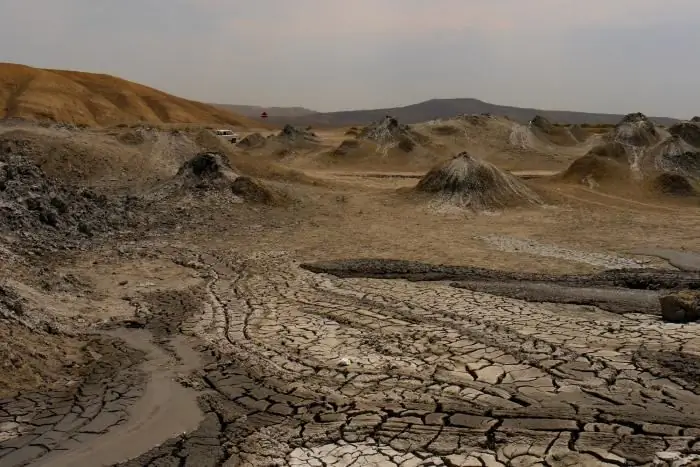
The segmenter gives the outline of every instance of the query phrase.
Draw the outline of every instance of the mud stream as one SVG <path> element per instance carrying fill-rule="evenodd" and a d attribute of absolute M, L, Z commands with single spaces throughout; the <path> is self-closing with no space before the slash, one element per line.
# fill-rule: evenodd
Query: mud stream
<path fill-rule="evenodd" d="M 197 392 L 182 385 L 175 380 L 178 373 L 189 373 L 202 365 L 199 357 L 188 344 L 183 336 L 178 336 L 170 341 L 170 348 L 174 349 L 178 357 L 177 361 L 163 349 L 152 342 L 152 336 L 148 331 L 141 329 L 120 329 L 109 334 L 120 339 L 131 347 L 145 353 L 145 362 L 140 365 L 140 370 L 148 376 L 143 394 L 133 405 L 127 408 L 127 416 L 124 421 L 109 428 L 103 435 L 78 446 L 54 453 L 33 464 L 39 467 L 59 467 L 111 465 L 135 457 L 173 437 L 197 428 L 203 417 L 202 413 L 197 403 Z"/>

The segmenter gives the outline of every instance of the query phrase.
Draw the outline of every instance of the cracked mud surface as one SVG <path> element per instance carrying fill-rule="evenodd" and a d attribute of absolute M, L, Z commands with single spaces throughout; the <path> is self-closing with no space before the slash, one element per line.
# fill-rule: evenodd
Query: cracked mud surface
<path fill-rule="evenodd" d="M 356 278 L 342 279 L 306 271 L 285 254 L 263 254 L 244 257 L 227 254 L 203 254 L 190 263 L 207 279 L 205 287 L 192 295 L 203 298 L 201 309 L 153 306 L 146 326 L 161 344 L 181 333 L 200 340 L 204 367 L 189 382 L 199 390 L 203 418 L 198 427 L 120 465 L 126 466 L 313 465 L 638 465 L 653 463 L 659 453 L 676 450 L 687 456 L 700 452 L 700 374 L 697 356 L 700 344 L 695 325 L 664 324 L 653 316 L 638 314 L 617 315 L 599 311 L 580 313 L 452 287 L 445 284 Z M 13 466 L 20 452 L 40 454 L 70 442 L 66 450 L 114 424 L 100 419 L 115 411 L 98 411 L 89 428 L 77 428 L 53 444 L 39 437 L 53 432 L 59 416 L 52 412 L 25 418 L 36 402 L 4 401 L 5 438 L 12 423 L 29 433 L 1 442 L 0 464 Z M 78 414 L 74 397 L 59 411 Z M 117 393 L 100 386 L 98 401 Z M 111 371 L 137 372 L 136 362 Z M 136 399 L 118 398 L 122 407 L 138 403 Z M 129 391 L 143 391 L 144 378 Z"/>
<path fill-rule="evenodd" d="M 0 384 L 0 466 L 362 466 L 475 466 L 684 465 L 700 453 L 700 343 L 696 325 L 664 324 L 658 316 L 656 296 L 668 290 L 700 288 L 700 274 L 688 250 L 700 251 L 698 206 L 661 200 L 646 203 L 576 187 L 556 186 L 551 206 L 478 215 L 457 210 L 437 213 L 417 205 L 395 189 L 416 184 L 414 180 L 330 174 L 313 164 L 317 154 L 308 154 L 305 162 L 270 155 L 281 166 L 257 166 L 263 154 L 232 154 L 233 167 L 288 188 L 293 205 L 238 203 L 220 192 L 207 195 L 198 190 L 151 196 L 205 140 L 161 132 L 137 153 L 103 151 L 102 136 L 70 130 L 98 152 L 79 161 L 41 153 L 32 159 L 52 174 L 115 199 L 132 195 L 149 202 L 133 204 L 134 225 L 85 238 L 66 232 L 67 238 L 81 241 L 63 244 L 63 234 L 47 243 L 9 229 L 0 238 L 0 349 L 5 377 Z M 496 156 L 505 163 L 538 165 L 543 161 L 521 155 Z M 413 261 L 365 260 L 327 262 L 334 258 L 395 257 Z M 652 270 L 670 264 L 689 271 Z M 430 264 L 467 264 L 475 267 L 434 266 Z M 669 261 L 649 259 L 655 253 Z"/>

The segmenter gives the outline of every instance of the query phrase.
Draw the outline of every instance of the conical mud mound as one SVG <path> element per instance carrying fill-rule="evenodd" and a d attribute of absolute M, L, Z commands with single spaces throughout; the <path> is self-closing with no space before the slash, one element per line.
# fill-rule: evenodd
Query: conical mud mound
<path fill-rule="evenodd" d="M 185 187 L 194 187 L 202 189 L 224 188 L 229 187 L 232 182 L 238 177 L 223 154 L 214 152 L 206 152 L 198 154 L 183 164 L 176 174 L 176 178 L 180 180 Z"/>
<path fill-rule="evenodd" d="M 650 146 L 658 142 L 662 138 L 654 123 L 641 113 L 632 113 L 625 116 L 614 128 L 612 132 L 612 140 L 626 145 L 640 147 Z"/>
<path fill-rule="evenodd" d="M 700 148 L 700 124 L 690 121 L 692 122 L 684 122 L 678 123 L 668 128 L 668 130 L 671 135 L 680 137 L 682 139 L 687 143 L 695 147 Z"/>
<path fill-rule="evenodd" d="M 249 177 L 239 175 L 233 168 L 224 154 L 216 152 L 204 152 L 196 155 L 182 165 L 175 176 L 157 190 L 156 194 L 158 198 L 166 197 L 171 198 L 185 197 L 192 194 L 204 194 L 230 197 L 232 201 L 244 201 L 266 203 L 281 201 L 286 198 L 282 193 L 270 188 L 267 184 Z"/>
<path fill-rule="evenodd" d="M 698 193 L 696 189 L 688 179 L 682 175 L 669 173 L 663 173 L 653 178 L 651 185 L 653 189 L 659 193 L 672 196 L 683 197 L 696 196 Z"/>
<path fill-rule="evenodd" d="M 584 184 L 594 187 L 600 184 L 620 182 L 629 180 L 631 176 L 630 157 L 627 147 L 619 141 L 610 141 L 594 147 L 585 155 L 577 159 L 563 172 L 557 178 L 564 181 Z"/>
<path fill-rule="evenodd" d="M 266 139 L 259 133 L 253 133 L 248 135 L 240 140 L 235 146 L 245 149 L 253 149 L 262 147 L 266 144 Z"/>
<path fill-rule="evenodd" d="M 274 137 L 278 142 L 292 145 L 299 144 L 318 143 L 319 139 L 316 134 L 308 130 L 287 124 L 279 134 Z"/>
<path fill-rule="evenodd" d="M 439 200 L 475 210 L 486 210 L 525 205 L 540 204 L 540 199 L 525 183 L 518 178 L 470 155 L 466 152 L 462 152 L 452 159 L 433 168 L 422 178 L 415 188 L 416 192 L 430 195 L 435 197 Z"/>
<path fill-rule="evenodd" d="M 428 137 L 411 129 L 408 125 L 400 124 L 396 118 L 387 115 L 383 120 L 374 123 L 362 129 L 359 133 L 358 138 L 368 140 L 383 146 L 395 146 L 405 152 L 411 152 L 419 145 L 423 145 L 430 142 Z"/>
<path fill-rule="evenodd" d="M 679 135 L 675 135 L 668 138 L 652 151 L 650 155 L 646 158 L 645 163 L 650 169 L 667 173 L 672 173 L 700 180 L 700 150 L 696 147 L 690 144 Z"/>
<path fill-rule="evenodd" d="M 581 125 L 575 124 L 569 128 L 569 131 L 574 138 L 579 142 L 585 142 L 590 135 Z"/>

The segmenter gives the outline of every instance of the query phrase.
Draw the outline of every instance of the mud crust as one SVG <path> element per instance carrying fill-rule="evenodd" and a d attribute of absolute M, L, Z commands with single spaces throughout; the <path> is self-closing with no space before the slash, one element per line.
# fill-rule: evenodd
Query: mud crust
<path fill-rule="evenodd" d="M 197 342 L 202 361 L 197 372 L 182 375 L 180 382 L 198 391 L 203 418 L 196 429 L 168 440 L 119 465 L 125 467 L 159 466 L 376 465 L 650 465 L 660 452 L 700 453 L 700 396 L 696 390 L 697 372 L 683 363 L 697 334 L 691 326 L 660 324 L 657 319 L 635 313 L 623 316 L 593 310 L 588 316 L 431 282 L 390 281 L 359 278 L 340 279 L 307 271 L 285 252 L 244 256 L 229 252 L 202 252 L 183 261 L 206 278 L 206 285 L 179 291 L 162 291 L 137 297 L 141 310 L 128 325 L 149 330 L 162 345 L 184 338 Z M 66 416 L 46 421 L 49 431 L 24 435 L 0 442 L 0 464 L 20 466 L 60 446 L 38 441 Z M 90 436 L 106 436 L 115 420 L 98 408 Z M 93 373 L 103 380 L 124 381 L 124 352 L 112 360 L 121 364 L 118 369 Z M 25 427 L 16 408 L 17 400 L 3 401 L 0 416 Z M 71 443 L 91 442 L 74 434 Z M 38 415 L 31 415 L 36 427 L 43 426 Z M 394 273 L 406 272 L 407 267 L 394 265 Z M 129 398 L 120 407 L 135 403 Z"/>

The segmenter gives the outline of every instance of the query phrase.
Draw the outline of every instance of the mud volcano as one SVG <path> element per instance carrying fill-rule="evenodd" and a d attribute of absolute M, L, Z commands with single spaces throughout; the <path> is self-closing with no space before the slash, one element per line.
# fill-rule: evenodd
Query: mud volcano
<path fill-rule="evenodd" d="M 525 183 L 516 177 L 472 156 L 466 152 L 462 152 L 452 159 L 435 167 L 426 174 L 415 187 L 415 191 L 435 197 L 439 200 L 474 210 L 485 210 L 516 206 L 540 204 L 540 199 Z"/>
<path fill-rule="evenodd" d="M 700 147 L 700 124 L 697 122 L 691 121 L 689 122 L 681 122 L 669 127 L 668 131 L 671 135 L 679 137 L 687 143 L 695 147 Z"/>
<path fill-rule="evenodd" d="M 312 144 L 319 143 L 319 139 L 317 135 L 309 130 L 286 124 L 280 133 L 273 138 L 277 141 L 289 145 L 302 145 L 312 143 Z"/>
<path fill-rule="evenodd" d="M 220 153 L 212 152 L 206 152 L 198 154 L 183 164 L 178 171 L 176 177 L 182 180 L 186 186 L 194 186 L 198 188 L 215 188 L 225 186 L 229 186 L 238 176 L 233 169 L 224 155 Z"/>
<path fill-rule="evenodd" d="M 425 144 L 430 141 L 427 137 L 411 129 L 408 125 L 400 124 L 398 120 L 391 116 L 387 116 L 382 120 L 371 124 L 360 131 L 358 138 L 368 140 L 384 146 L 396 146 L 405 152 L 410 152 L 418 145 Z"/>
<path fill-rule="evenodd" d="M 654 178 L 652 181 L 652 188 L 656 191 L 663 194 L 682 197 L 693 196 L 698 195 L 697 191 L 687 178 L 679 174 L 667 173 L 662 173 Z"/>
<path fill-rule="evenodd" d="M 231 193 L 237 197 L 249 202 L 271 203 L 283 197 L 261 181 L 237 174 L 224 155 L 216 152 L 205 152 L 198 154 L 183 164 L 174 178 L 168 186 L 169 189 L 183 194 L 193 190 L 203 192 Z"/>
<path fill-rule="evenodd" d="M 632 113 L 625 116 L 615 127 L 612 132 L 611 136 L 613 140 L 629 146 L 644 147 L 657 143 L 662 138 L 653 122 L 648 119 L 643 113 Z"/>
<path fill-rule="evenodd" d="M 569 128 L 555 125 L 551 123 L 548 119 L 537 114 L 530 122 L 530 129 L 536 137 L 546 142 L 553 144 L 564 146 L 572 146 L 578 144 L 577 138 L 573 136 Z"/>
<path fill-rule="evenodd" d="M 615 141 L 611 141 L 594 147 L 585 155 L 575 160 L 558 178 L 565 181 L 587 184 L 597 184 L 611 182 L 617 182 L 630 179 L 631 174 L 626 147 L 622 143 Z"/>
<path fill-rule="evenodd" d="M 646 166 L 651 170 L 655 170 L 667 173 L 672 173 L 693 179 L 700 179 L 700 150 L 696 147 L 690 144 L 683 138 L 679 135 L 673 135 L 668 138 L 650 152 L 650 154 L 645 159 Z"/>
<path fill-rule="evenodd" d="M 258 132 L 248 135 L 239 141 L 235 146 L 245 149 L 250 149 L 259 148 L 265 145 L 266 139 Z"/>

